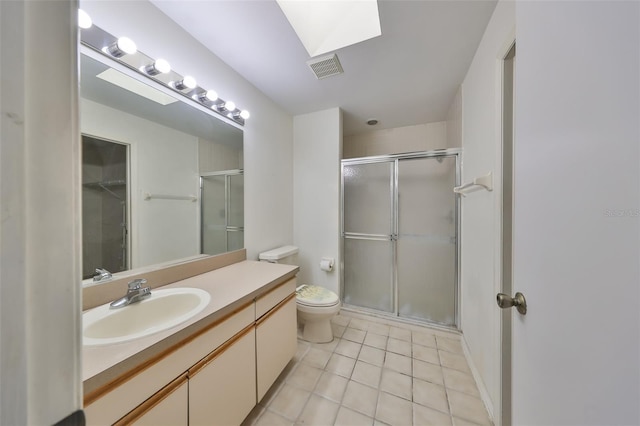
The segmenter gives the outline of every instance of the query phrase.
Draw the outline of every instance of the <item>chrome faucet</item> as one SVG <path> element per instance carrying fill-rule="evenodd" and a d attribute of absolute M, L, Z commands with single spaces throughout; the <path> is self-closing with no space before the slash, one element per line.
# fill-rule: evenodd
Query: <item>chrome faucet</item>
<path fill-rule="evenodd" d="M 108 270 L 104 269 L 98 268 L 95 270 L 96 274 L 93 278 L 93 282 L 105 281 L 112 278 L 112 275 Z"/>
<path fill-rule="evenodd" d="M 151 289 L 149 286 L 143 287 L 142 286 L 147 283 L 147 279 L 136 279 L 128 283 L 128 290 L 125 296 L 114 301 L 110 305 L 111 308 L 120 308 L 139 301 L 151 296 Z"/>

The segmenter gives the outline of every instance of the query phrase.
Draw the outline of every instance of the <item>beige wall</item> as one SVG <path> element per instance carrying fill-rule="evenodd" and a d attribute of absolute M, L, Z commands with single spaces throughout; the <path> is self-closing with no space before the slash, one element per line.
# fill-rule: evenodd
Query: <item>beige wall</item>
<path fill-rule="evenodd" d="M 438 122 L 365 132 L 344 137 L 343 158 L 353 158 L 420 151 L 448 148 L 447 131 L 447 125 L 445 121 Z"/>
<path fill-rule="evenodd" d="M 198 140 L 198 152 L 199 172 L 202 173 L 241 169 L 243 168 L 243 150 L 241 149 L 211 140 L 200 138 Z"/>

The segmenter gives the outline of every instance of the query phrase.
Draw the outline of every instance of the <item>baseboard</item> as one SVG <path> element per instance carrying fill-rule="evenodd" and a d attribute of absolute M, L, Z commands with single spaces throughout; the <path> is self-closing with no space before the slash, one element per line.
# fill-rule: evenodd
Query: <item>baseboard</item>
<path fill-rule="evenodd" d="M 469 348 L 463 333 L 461 336 L 461 341 L 463 349 L 464 354 L 475 381 L 476 382 L 481 399 L 486 408 L 489 415 L 491 421 L 495 424 L 494 407 L 487 388 L 471 356 Z"/>

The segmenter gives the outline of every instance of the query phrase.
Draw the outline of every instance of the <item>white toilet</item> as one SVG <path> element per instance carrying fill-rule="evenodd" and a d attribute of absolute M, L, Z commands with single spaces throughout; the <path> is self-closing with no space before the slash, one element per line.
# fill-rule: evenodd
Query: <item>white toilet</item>
<path fill-rule="evenodd" d="M 333 334 L 330 320 L 339 312 L 341 304 L 338 296 L 333 292 L 323 287 L 312 285 L 302 284 L 297 287 L 296 292 L 297 317 L 299 326 L 302 330 L 302 339 L 309 342 L 316 343 L 326 343 L 333 341 Z M 298 248 L 294 246 L 284 246 L 259 254 L 259 260 L 274 263 L 278 263 L 296 265 L 296 256 L 298 252 Z"/>

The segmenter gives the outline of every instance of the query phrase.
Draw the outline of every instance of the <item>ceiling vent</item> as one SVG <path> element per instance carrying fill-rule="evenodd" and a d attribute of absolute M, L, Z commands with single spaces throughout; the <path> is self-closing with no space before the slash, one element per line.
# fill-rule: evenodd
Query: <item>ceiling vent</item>
<path fill-rule="evenodd" d="M 310 59 L 307 63 L 318 79 L 321 79 L 340 74 L 344 72 L 342 67 L 336 54 L 330 54 Z"/>

